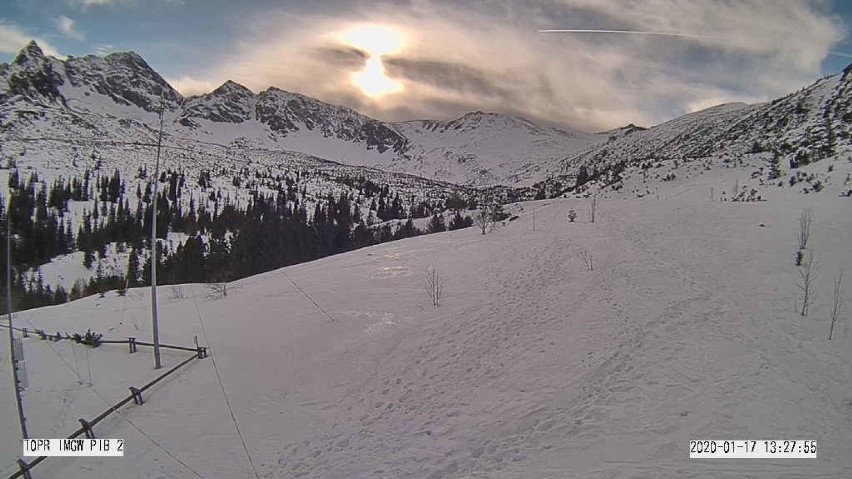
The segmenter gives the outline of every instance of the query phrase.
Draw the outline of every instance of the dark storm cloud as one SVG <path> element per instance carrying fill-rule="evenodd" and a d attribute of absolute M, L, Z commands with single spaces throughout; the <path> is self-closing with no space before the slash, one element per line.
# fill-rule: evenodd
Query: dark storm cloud
<path fill-rule="evenodd" d="M 362 67 L 369 56 L 369 54 L 357 48 L 341 46 L 321 46 L 314 49 L 317 58 L 330 64 L 336 66 L 346 69 L 356 69 Z"/>
<path fill-rule="evenodd" d="M 486 73 L 474 67 L 459 63 L 430 60 L 420 60 L 401 57 L 384 57 L 384 62 L 388 75 L 393 78 L 428 84 L 434 87 L 449 90 L 486 96 L 501 97 L 511 97 L 509 91 L 499 87 L 491 81 Z"/>

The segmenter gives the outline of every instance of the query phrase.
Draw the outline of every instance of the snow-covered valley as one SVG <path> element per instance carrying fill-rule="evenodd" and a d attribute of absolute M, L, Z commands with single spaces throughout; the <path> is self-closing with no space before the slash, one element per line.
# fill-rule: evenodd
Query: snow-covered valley
<path fill-rule="evenodd" d="M 52 458 L 33 471 L 40 477 L 269 477 L 438 478 L 653 477 L 657 478 L 810 477 L 835 478 L 852 475 L 848 446 L 852 438 L 852 325 L 845 314 L 831 341 L 827 341 L 830 283 L 841 267 L 852 271 L 852 221 L 847 213 L 848 199 L 831 195 L 803 195 L 784 189 L 768 202 L 710 202 L 703 187 L 644 199 L 598 199 L 596 223 L 588 222 L 588 199 L 566 198 L 518 204 L 510 208 L 519 217 L 485 236 L 473 228 L 386 243 L 232 282 L 227 297 L 212 299 L 204 285 L 181 285 L 182 298 L 161 287 L 161 338 L 166 343 L 191 344 L 194 334 L 212 353 L 149 391 L 144 406 L 129 405 L 97 428 L 100 437 L 124 437 L 128 445 L 124 458 Z M 78 427 L 77 418 L 93 416 L 127 394 L 127 387 L 155 377 L 149 348 L 129 356 L 125 346 L 105 345 L 93 350 L 67 341 L 52 343 L 31 337 L 24 342 L 30 385 L 24 401 L 33 437 L 60 437 Z M 112 293 L 14 315 L 17 326 L 64 331 L 99 331 L 107 338 L 150 337 L 148 289 L 131 289 L 125 298 Z M 689 460 L 689 439 L 817 439 L 820 449 L 816 460 Z M 793 264 L 799 213 L 805 207 L 815 212 L 811 247 L 819 262 L 818 299 L 806 318 L 797 314 L 797 267 Z M 12 433 L 0 437 L 4 475 L 14 472 L 20 442 Z M 440 307 L 430 305 L 424 275 L 433 266 L 446 285 Z M 5 432 L 17 429 L 13 402 L 4 400 L 0 423 Z M 8 356 L 4 351 L 0 397 L 11 398 Z M 174 365 L 186 355 L 164 354 L 165 366 Z M 729 185 L 734 176 L 721 172 L 714 180 Z M 565 220 L 569 207 L 579 211 L 575 224 Z M 580 257 L 593 257 L 592 271 Z"/>

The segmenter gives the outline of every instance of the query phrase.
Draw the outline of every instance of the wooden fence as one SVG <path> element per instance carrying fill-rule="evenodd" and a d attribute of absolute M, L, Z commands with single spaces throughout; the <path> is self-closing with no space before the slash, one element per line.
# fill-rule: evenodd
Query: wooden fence
<path fill-rule="evenodd" d="M 195 346 L 195 348 L 160 344 L 160 348 L 188 351 L 196 353 L 183 361 L 140 388 L 129 387 L 130 395 L 117 403 L 90 421 L 79 419 L 81 427 L 66 438 L 73 439 L 81 435 L 91 439 L 95 438 L 94 427 L 110 415 L 131 401 L 138 405 L 144 404 L 142 393 L 182 367 L 194 360 L 207 358 L 207 347 Z M 29 462 L 22 459 L 16 460 L 20 470 L 10 476 L 9 479 L 19 478 L 32 479 L 30 472 L 34 467 L 44 461 L 49 456 L 40 456 Z M 154 347 L 153 343 L 138 341 L 132 337 L 125 340 L 101 340 L 99 344 L 129 344 L 130 353 L 136 352 L 138 346 L 147 346 Z"/>

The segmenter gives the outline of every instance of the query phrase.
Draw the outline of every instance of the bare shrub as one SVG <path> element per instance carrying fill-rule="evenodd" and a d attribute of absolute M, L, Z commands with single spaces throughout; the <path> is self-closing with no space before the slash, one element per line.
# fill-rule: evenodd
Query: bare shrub
<path fill-rule="evenodd" d="M 495 226 L 495 222 L 493 220 L 491 214 L 487 210 L 483 209 L 478 212 L 473 218 L 474 223 L 481 231 L 483 235 L 493 230 Z"/>
<path fill-rule="evenodd" d="M 816 295 L 814 289 L 814 282 L 817 276 L 818 270 L 816 260 L 814 259 L 812 251 L 807 251 L 807 253 L 801 267 L 799 269 L 799 280 L 796 285 L 800 289 L 802 298 L 800 312 L 801 316 L 807 316 L 809 307 L 816 301 Z"/>
<path fill-rule="evenodd" d="M 569 209 L 568 214 L 568 218 L 569 222 L 573 222 L 576 220 L 577 216 L 577 214 L 575 210 L 573 209 Z"/>
<path fill-rule="evenodd" d="M 207 293 L 207 297 L 210 299 L 221 299 L 227 296 L 228 284 L 223 282 L 221 283 L 206 283 Z"/>
<path fill-rule="evenodd" d="M 169 289 L 170 298 L 175 301 L 182 300 L 186 297 L 183 286 L 178 284 L 170 285 L 170 291 Z"/>
<path fill-rule="evenodd" d="M 807 248 L 811 233 L 811 224 L 813 216 L 813 213 L 811 209 L 806 209 L 801 212 L 799 220 L 799 226 L 800 226 L 798 239 L 799 243 L 799 250 L 803 250 Z"/>
<path fill-rule="evenodd" d="M 586 266 L 589 271 L 593 271 L 594 266 L 593 261 L 593 254 L 588 251 L 584 249 L 578 250 L 578 256 L 582 259 Z"/>
<path fill-rule="evenodd" d="M 221 299 L 227 297 L 228 291 L 228 282 L 225 280 L 224 275 L 217 275 L 216 281 L 210 283 L 206 283 L 207 297 L 209 299 Z"/>
<path fill-rule="evenodd" d="M 597 195 L 595 194 L 596 195 L 592 195 L 590 202 L 590 222 L 593 223 L 595 222 L 596 206 L 596 201 Z"/>
<path fill-rule="evenodd" d="M 837 320 L 843 307 L 842 287 L 843 271 L 841 269 L 838 275 L 833 282 L 833 288 L 830 313 L 830 329 L 828 337 L 828 341 L 832 339 L 833 334 Z"/>
<path fill-rule="evenodd" d="M 443 284 L 443 280 L 438 273 L 436 268 L 434 266 L 430 266 L 427 270 L 426 275 L 426 286 L 429 297 L 432 304 L 437 307 L 440 306 L 442 298 L 444 285 Z"/>
<path fill-rule="evenodd" d="M 116 291 L 119 296 L 122 297 L 126 296 L 129 286 L 129 278 L 127 278 L 124 283 L 120 283 Z"/>

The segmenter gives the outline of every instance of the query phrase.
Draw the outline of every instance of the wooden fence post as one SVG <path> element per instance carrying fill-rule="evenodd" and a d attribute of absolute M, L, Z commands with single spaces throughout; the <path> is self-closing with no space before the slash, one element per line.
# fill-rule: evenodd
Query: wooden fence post
<path fill-rule="evenodd" d="M 129 389 L 131 392 L 135 404 L 140 405 L 144 403 L 140 390 L 130 385 Z"/>
<path fill-rule="evenodd" d="M 29 471 L 30 469 L 29 464 L 28 464 L 24 461 L 21 459 L 17 459 L 16 461 L 24 478 L 27 479 L 32 479 L 32 477 Z"/>
<path fill-rule="evenodd" d="M 91 439 L 95 439 L 91 424 L 87 421 L 84 419 L 79 419 L 79 421 L 83 427 L 86 438 Z"/>

